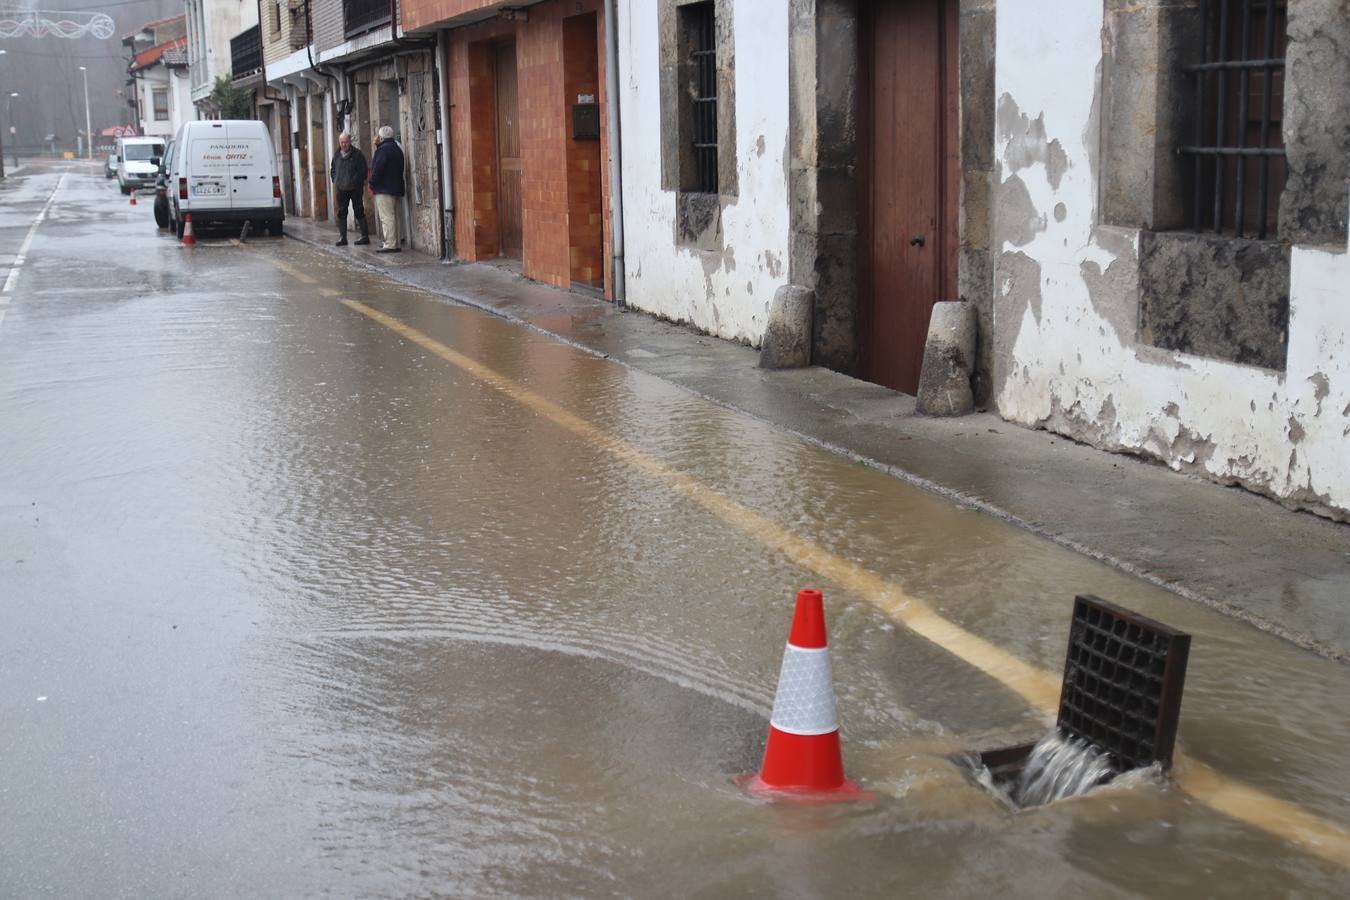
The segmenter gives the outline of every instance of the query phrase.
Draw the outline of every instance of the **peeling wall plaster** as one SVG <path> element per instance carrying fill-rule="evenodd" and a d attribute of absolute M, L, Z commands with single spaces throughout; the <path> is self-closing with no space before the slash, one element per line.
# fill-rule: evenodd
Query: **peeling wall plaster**
<path fill-rule="evenodd" d="M 1058 0 L 1051 15 L 1044 0 L 1000 0 L 997 9 L 995 92 L 999 99 L 995 148 L 998 183 L 994 215 L 996 262 L 994 309 L 996 405 L 1003 417 L 1029 426 L 1046 428 L 1094 445 L 1156 458 L 1174 469 L 1244 486 L 1292 505 L 1350 520 L 1350 257 L 1343 251 L 1297 246 L 1292 251 L 1287 369 L 1283 372 L 1238 365 L 1155 348 L 1138 342 L 1138 231 L 1097 225 L 1098 96 L 1103 19 L 1102 4 Z"/>
<path fill-rule="evenodd" d="M 787 183 L 784 177 L 788 129 L 788 12 L 786 4 L 743 2 L 733 3 L 737 81 L 735 90 L 738 197 L 722 197 L 719 247 L 703 249 L 676 243 L 677 194 L 661 187 L 661 112 L 658 3 L 629 3 L 626 21 L 620 32 L 623 168 L 628 304 L 677 322 L 685 322 L 720 337 L 759 346 L 766 326 L 768 307 L 777 287 L 786 281 L 783 263 L 790 249 Z"/>

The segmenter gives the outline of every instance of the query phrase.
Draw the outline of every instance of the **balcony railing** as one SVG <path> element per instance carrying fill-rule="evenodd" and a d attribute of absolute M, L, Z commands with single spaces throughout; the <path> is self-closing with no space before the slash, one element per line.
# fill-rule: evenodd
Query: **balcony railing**
<path fill-rule="evenodd" d="M 261 71 L 263 63 L 261 33 L 259 25 L 254 25 L 231 39 L 231 73 L 234 80 L 245 78 Z"/>
<path fill-rule="evenodd" d="M 350 38 L 373 30 L 391 22 L 391 5 L 389 0 L 343 0 L 344 23 L 345 37 Z"/>

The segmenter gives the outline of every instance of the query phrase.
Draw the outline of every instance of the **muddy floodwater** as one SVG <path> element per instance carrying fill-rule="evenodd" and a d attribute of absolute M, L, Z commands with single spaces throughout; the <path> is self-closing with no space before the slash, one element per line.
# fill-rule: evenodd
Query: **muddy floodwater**
<path fill-rule="evenodd" d="M 1175 784 L 1143 783 L 1014 813 L 977 786 L 951 755 L 1039 739 L 1050 720 L 1000 679 L 906 628 L 877 597 L 821 576 L 816 551 L 879 577 L 972 634 L 1057 677 L 1075 593 L 1094 593 L 1194 634 L 1180 730 L 1183 765 L 1198 763 L 1332 826 L 1350 827 L 1350 669 L 999 522 L 624 367 L 501 320 L 405 289 L 290 240 L 207 237 L 187 253 L 90 169 L 38 171 L 3 187 L 0 250 L 6 263 L 49 197 L 0 335 L 0 896 L 612 895 L 1333 897 L 1350 895 L 1350 861 L 1224 814 Z M 732 778 L 757 769 L 795 591 L 807 585 L 824 590 L 846 771 L 874 800 L 832 805 L 777 804 L 746 796 Z M 447 349 L 446 355 L 342 301 L 352 299 Z M 782 533 L 813 553 L 784 552 Z"/>

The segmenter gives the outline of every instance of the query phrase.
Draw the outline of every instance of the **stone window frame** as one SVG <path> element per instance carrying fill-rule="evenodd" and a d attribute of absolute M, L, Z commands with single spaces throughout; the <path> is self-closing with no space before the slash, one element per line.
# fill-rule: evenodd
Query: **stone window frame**
<path fill-rule="evenodd" d="M 1350 47 L 1350 27 L 1323 0 L 1289 0 L 1282 128 L 1290 173 L 1279 201 L 1278 231 L 1266 240 L 1193 231 L 1190 223 L 1191 163 L 1175 151 L 1193 139 L 1195 91 L 1180 67 L 1201 57 L 1200 0 L 1105 0 L 1100 93 L 1099 173 L 1096 221 L 1100 231 L 1116 229 L 1138 233 L 1138 307 L 1132 340 L 1142 345 L 1277 371 L 1287 367 L 1290 255 L 1292 244 L 1346 247 L 1346 184 L 1350 169 L 1346 149 L 1331 146 L 1337 123 L 1350 125 L 1350 101 L 1325 87 L 1350 80 L 1350 62 L 1334 49 Z"/>
<path fill-rule="evenodd" d="M 659 0 L 658 20 L 661 123 L 661 188 L 676 195 L 675 242 L 679 244 L 707 250 L 720 250 L 722 245 L 721 210 L 724 205 L 735 202 L 739 196 L 736 136 L 734 0 Z M 683 148 L 693 148 L 692 120 L 683 113 L 689 106 L 680 99 L 689 79 L 689 65 L 681 32 L 680 7 L 712 1 L 715 17 L 717 76 L 718 189 L 715 195 L 686 190 L 684 161 L 690 156 Z"/>

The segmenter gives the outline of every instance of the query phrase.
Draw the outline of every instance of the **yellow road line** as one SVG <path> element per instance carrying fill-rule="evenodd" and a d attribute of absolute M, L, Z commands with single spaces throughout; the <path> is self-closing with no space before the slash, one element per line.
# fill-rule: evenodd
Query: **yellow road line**
<path fill-rule="evenodd" d="M 313 285 L 318 283 L 317 279 L 286 263 L 276 259 L 272 259 L 273 264 L 282 271 L 301 282 Z"/>
<path fill-rule="evenodd" d="M 883 577 L 826 550 L 654 458 L 511 379 L 395 318 L 358 301 L 345 299 L 340 302 L 489 385 L 580 438 L 620 460 L 667 483 L 674 491 L 766 545 L 857 596 L 864 598 L 898 622 L 1019 694 L 1033 707 L 1051 715 L 1057 710 L 1061 678 L 1026 662 L 941 616 L 932 607 Z M 1296 844 L 1333 863 L 1350 869 L 1350 832 L 1289 802 L 1231 780 L 1202 762 L 1179 754 L 1174 776 L 1180 788 L 1214 810 Z"/>

